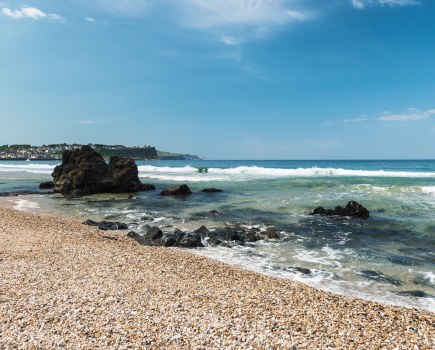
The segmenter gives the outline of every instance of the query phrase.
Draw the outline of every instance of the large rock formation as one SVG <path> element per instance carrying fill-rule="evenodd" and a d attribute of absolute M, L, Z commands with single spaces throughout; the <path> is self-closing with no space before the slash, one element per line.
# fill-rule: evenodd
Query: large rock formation
<path fill-rule="evenodd" d="M 52 174 L 54 184 L 56 192 L 66 195 L 79 196 L 97 193 L 121 193 L 155 189 L 154 186 L 142 184 L 139 179 L 137 167 L 134 160 L 115 156 L 110 157 L 109 164 L 106 163 L 103 157 L 90 146 L 83 146 L 82 148 L 71 151 L 67 150 L 62 153 L 62 164 L 56 167 Z"/>

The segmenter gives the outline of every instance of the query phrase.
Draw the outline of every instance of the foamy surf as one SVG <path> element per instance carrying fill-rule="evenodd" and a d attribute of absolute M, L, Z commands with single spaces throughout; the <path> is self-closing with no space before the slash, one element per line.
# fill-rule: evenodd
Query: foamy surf
<path fill-rule="evenodd" d="M 13 208 L 17 210 L 24 211 L 35 210 L 40 208 L 39 204 L 36 202 L 35 202 L 28 200 L 20 199 L 18 200 L 10 200 L 13 204 L 14 202 Z"/>
<path fill-rule="evenodd" d="M 191 166 L 179 167 L 160 167 L 149 165 L 142 165 L 138 167 L 140 177 L 153 178 L 164 180 L 195 181 L 210 181 L 247 180 L 294 177 L 300 177 L 304 178 L 311 177 L 356 177 L 411 178 L 435 178 L 435 172 L 418 172 L 396 171 L 372 170 L 355 170 L 339 168 L 318 168 L 320 167 L 287 169 L 281 168 L 270 168 L 254 166 L 243 166 L 231 168 L 208 168 L 208 173 L 200 173 L 199 169 Z"/>
<path fill-rule="evenodd" d="M 20 172 L 40 174 L 51 174 L 54 169 L 56 165 L 46 164 L 42 163 L 34 164 L 1 164 L 0 162 L 0 173 L 2 172 L 7 173 L 16 172 Z"/>

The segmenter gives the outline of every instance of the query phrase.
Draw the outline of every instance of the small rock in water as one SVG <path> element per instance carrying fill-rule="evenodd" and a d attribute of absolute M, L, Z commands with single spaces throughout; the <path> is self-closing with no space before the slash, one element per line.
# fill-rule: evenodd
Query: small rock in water
<path fill-rule="evenodd" d="M 202 226 L 196 230 L 192 232 L 202 235 L 206 235 L 210 233 L 210 232 L 204 225 Z"/>
<path fill-rule="evenodd" d="M 55 186 L 53 182 L 54 181 L 48 181 L 40 183 L 39 188 L 42 189 L 53 189 Z"/>
<path fill-rule="evenodd" d="M 420 290 L 412 290 L 410 291 L 404 291 L 396 292 L 397 295 L 402 296 L 406 296 L 422 298 L 426 298 L 431 297 L 431 295 Z"/>
<path fill-rule="evenodd" d="M 388 258 L 386 259 L 395 264 L 407 266 L 418 266 L 422 264 L 419 260 L 406 256 L 395 255 L 393 256 L 386 257 Z"/>
<path fill-rule="evenodd" d="M 222 189 L 214 188 L 205 188 L 200 192 L 208 193 L 212 193 L 223 192 L 223 190 Z"/>
<path fill-rule="evenodd" d="M 178 185 L 167 188 L 162 191 L 161 191 L 160 195 L 167 196 L 187 196 L 193 193 L 191 192 L 190 188 L 187 185 L 183 184 L 184 185 Z"/>
<path fill-rule="evenodd" d="M 376 271 L 370 270 L 363 270 L 358 273 L 359 274 L 366 278 L 382 283 L 386 283 L 398 286 L 401 286 L 403 283 L 399 280 L 389 276 Z"/>
<path fill-rule="evenodd" d="M 105 221 L 97 222 L 89 219 L 82 223 L 89 226 L 96 226 L 101 230 L 107 231 L 108 230 L 123 230 L 128 229 L 128 225 L 124 223 L 118 222 Z"/>
<path fill-rule="evenodd" d="M 301 273 L 306 275 L 310 275 L 311 274 L 311 270 L 309 268 L 297 267 L 289 267 L 289 269 L 295 270 Z"/>

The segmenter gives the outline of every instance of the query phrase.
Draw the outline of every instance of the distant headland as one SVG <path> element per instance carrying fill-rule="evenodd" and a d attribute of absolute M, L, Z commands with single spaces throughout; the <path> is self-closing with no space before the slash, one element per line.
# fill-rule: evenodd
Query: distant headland
<path fill-rule="evenodd" d="M 34 146 L 26 144 L 17 144 L 0 146 L 0 160 L 61 160 L 63 151 L 81 148 L 83 144 L 69 144 L 63 143 L 61 144 L 53 144 L 38 146 Z M 156 150 L 156 148 L 151 146 L 133 146 L 131 147 L 120 145 L 88 144 L 98 152 L 105 158 L 109 158 L 113 156 L 132 158 L 136 160 L 199 160 L 202 159 L 195 155 L 166 152 Z"/>

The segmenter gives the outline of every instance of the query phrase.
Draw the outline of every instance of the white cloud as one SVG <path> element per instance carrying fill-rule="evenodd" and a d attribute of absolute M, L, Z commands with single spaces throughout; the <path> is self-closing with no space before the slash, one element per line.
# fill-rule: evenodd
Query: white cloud
<path fill-rule="evenodd" d="M 95 22 L 96 21 L 95 18 L 91 17 L 84 17 L 84 19 L 88 22 Z"/>
<path fill-rule="evenodd" d="M 392 7 L 395 6 L 411 6 L 418 5 L 421 3 L 417 0 L 351 0 L 352 6 L 358 9 L 363 9 L 371 5 L 384 5 Z"/>
<path fill-rule="evenodd" d="M 217 28 L 239 26 L 266 26 L 282 24 L 292 21 L 304 21 L 313 17 L 307 12 L 295 4 L 301 0 L 218 0 L 214 1 L 208 0 L 186 0 L 182 1 L 178 0 L 92 0 L 93 4 L 102 10 L 118 15 L 141 16 L 148 11 L 155 9 L 166 11 L 168 13 L 175 11 L 180 20 L 187 26 L 197 28 Z"/>
<path fill-rule="evenodd" d="M 63 18 L 56 14 L 49 14 L 45 13 L 39 9 L 34 7 L 24 6 L 17 10 L 12 10 L 4 6 L 1 11 L 4 15 L 10 18 L 18 20 L 27 18 L 36 20 L 43 19 L 61 20 Z"/>
<path fill-rule="evenodd" d="M 171 1 L 184 15 L 186 24 L 193 27 L 206 28 L 210 28 L 234 26 L 255 26 L 284 24 L 292 20 L 306 20 L 310 18 L 310 15 L 292 5 L 295 1 L 287 0 L 221 0 L 217 1 L 201 0 L 186 0 L 182 2 Z"/>
<path fill-rule="evenodd" d="M 232 36 L 222 35 L 221 38 L 221 42 L 222 42 L 228 45 L 233 46 L 237 45 L 241 43 L 241 40 L 236 38 Z"/>
<path fill-rule="evenodd" d="M 387 111 L 383 113 L 377 118 L 378 120 L 387 121 L 415 121 L 427 119 L 435 115 L 435 109 L 425 110 L 427 111 L 421 111 L 415 108 L 409 108 L 407 112 L 403 113 L 391 113 Z"/>
<path fill-rule="evenodd" d="M 364 122 L 369 120 L 369 118 L 365 116 L 362 117 L 350 119 L 334 120 L 329 120 L 325 122 L 325 125 L 331 126 L 329 125 L 344 124 L 359 123 Z"/>

